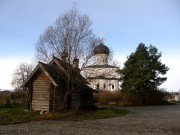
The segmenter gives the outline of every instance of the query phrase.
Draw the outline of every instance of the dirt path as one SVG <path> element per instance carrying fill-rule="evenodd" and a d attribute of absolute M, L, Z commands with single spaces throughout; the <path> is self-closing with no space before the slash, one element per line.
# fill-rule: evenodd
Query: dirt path
<path fill-rule="evenodd" d="M 127 116 L 113 118 L 96 120 L 80 121 L 38 121 L 21 124 L 9 125 L 4 125 L 0 126 L 0 134 L 3 135 L 59 135 L 180 135 L 180 105 L 161 106 L 141 107 L 126 107 L 130 112 Z"/>

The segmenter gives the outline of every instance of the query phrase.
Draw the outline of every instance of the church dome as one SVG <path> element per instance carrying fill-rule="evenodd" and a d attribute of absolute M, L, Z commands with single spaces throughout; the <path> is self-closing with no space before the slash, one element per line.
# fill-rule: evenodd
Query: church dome
<path fill-rule="evenodd" d="M 109 55 L 110 51 L 109 48 L 101 43 L 99 45 L 94 48 L 94 54 L 105 54 Z"/>

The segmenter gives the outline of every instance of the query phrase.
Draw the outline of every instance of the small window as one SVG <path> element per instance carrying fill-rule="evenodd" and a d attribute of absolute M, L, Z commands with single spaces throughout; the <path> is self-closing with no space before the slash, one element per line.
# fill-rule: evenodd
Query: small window
<path fill-rule="evenodd" d="M 104 88 L 105 90 L 106 86 L 104 83 Z"/>
<path fill-rule="evenodd" d="M 99 89 L 99 83 L 97 83 L 96 88 L 97 89 Z"/>
<path fill-rule="evenodd" d="M 114 85 L 112 85 L 112 89 L 114 89 Z"/>
<path fill-rule="evenodd" d="M 103 57 L 103 62 L 105 62 L 105 59 Z"/>

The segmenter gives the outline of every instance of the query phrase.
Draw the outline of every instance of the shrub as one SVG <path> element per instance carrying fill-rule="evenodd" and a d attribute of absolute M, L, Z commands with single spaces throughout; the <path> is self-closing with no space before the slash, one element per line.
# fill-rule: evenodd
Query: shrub
<path fill-rule="evenodd" d="M 121 97 L 120 91 L 100 91 L 99 93 L 95 93 L 93 96 L 94 100 L 95 103 L 101 105 L 108 105 L 108 102 L 114 102 L 118 103 L 120 101 Z"/>
<path fill-rule="evenodd" d="M 2 105 L 7 103 L 7 98 L 9 101 L 8 102 L 10 103 L 10 99 L 11 91 L 0 91 L 0 104 Z"/>
<path fill-rule="evenodd" d="M 11 97 L 13 104 L 27 104 L 28 99 L 27 92 L 28 91 L 20 90 L 22 89 L 13 91 L 13 94 L 12 92 Z"/>
<path fill-rule="evenodd" d="M 17 104 L 27 104 L 28 99 L 27 92 L 28 91 L 19 90 L 16 90 L 12 91 L 0 91 L 0 105 L 4 105 Z"/>
<path fill-rule="evenodd" d="M 153 90 L 151 91 L 147 90 L 146 93 L 134 93 L 126 92 L 122 91 L 121 93 L 122 103 L 126 105 L 155 105 L 166 104 L 167 102 L 167 98 L 166 98 L 168 94 L 166 91 L 160 90 Z"/>
<path fill-rule="evenodd" d="M 6 100 L 5 104 L 3 105 L 6 107 L 10 107 L 11 105 L 9 96 Z"/>

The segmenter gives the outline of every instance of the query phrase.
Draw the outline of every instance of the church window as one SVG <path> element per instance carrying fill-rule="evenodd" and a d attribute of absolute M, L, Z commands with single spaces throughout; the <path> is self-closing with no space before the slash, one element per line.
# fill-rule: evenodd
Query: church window
<path fill-rule="evenodd" d="M 96 88 L 97 89 L 99 90 L 99 83 L 97 83 Z"/>
<path fill-rule="evenodd" d="M 112 89 L 114 89 L 114 83 L 112 86 Z"/>
<path fill-rule="evenodd" d="M 104 83 L 104 88 L 105 90 L 106 86 Z"/>

